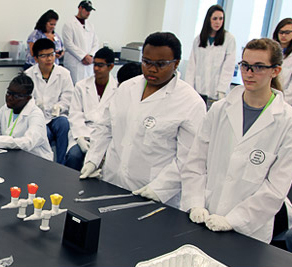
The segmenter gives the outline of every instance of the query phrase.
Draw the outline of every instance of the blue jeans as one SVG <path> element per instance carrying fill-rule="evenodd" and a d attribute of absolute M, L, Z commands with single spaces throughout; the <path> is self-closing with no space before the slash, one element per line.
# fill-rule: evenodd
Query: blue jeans
<path fill-rule="evenodd" d="M 65 158 L 66 152 L 68 145 L 68 139 L 69 123 L 67 118 L 63 116 L 58 116 L 60 117 L 57 117 L 52 120 L 47 125 L 47 134 L 49 141 L 51 145 L 55 141 L 56 146 L 57 162 L 61 164 L 65 164 Z"/>
<path fill-rule="evenodd" d="M 78 171 L 80 171 L 83 165 L 84 160 L 85 156 L 85 153 L 82 152 L 78 144 L 77 144 L 73 146 L 72 146 L 66 155 L 65 160 L 65 165 Z"/>

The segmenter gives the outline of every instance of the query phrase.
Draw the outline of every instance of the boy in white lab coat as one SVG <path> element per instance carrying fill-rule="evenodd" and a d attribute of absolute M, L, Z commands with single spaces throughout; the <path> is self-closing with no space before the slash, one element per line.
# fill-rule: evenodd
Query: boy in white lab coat
<path fill-rule="evenodd" d="M 117 83 L 113 76 L 110 73 L 114 66 L 114 60 L 115 56 L 113 51 L 105 46 L 97 51 L 94 57 L 94 75 L 90 77 L 80 81 L 76 84 L 71 103 L 68 117 L 70 125 L 68 151 L 66 155 L 65 165 L 80 171 L 83 165 L 85 155 L 90 146 L 90 136 L 93 130 L 97 115 L 98 112 L 102 112 L 102 107 L 110 100 L 114 93 Z"/>
<path fill-rule="evenodd" d="M 50 147 L 47 137 L 45 120 L 42 112 L 35 104 L 35 102 L 31 95 L 34 87 L 33 80 L 24 74 L 20 74 L 11 81 L 6 92 L 6 105 L 2 106 L 0 110 L 0 148 L 13 149 L 21 149 L 49 160 L 53 160 L 53 153 Z"/>
<path fill-rule="evenodd" d="M 36 104 L 43 110 L 47 125 L 47 134 L 51 145 L 54 141 L 56 145 L 57 162 L 64 165 L 68 142 L 69 123 L 67 117 L 73 91 L 74 87 L 68 70 L 61 66 L 55 64 L 55 45 L 50 39 L 38 39 L 33 46 L 33 53 L 37 64 L 33 66 L 25 71 L 28 76 L 30 76 L 34 83 L 35 88 L 33 94 Z"/>
<path fill-rule="evenodd" d="M 198 126 L 204 115 L 206 107 L 201 97 L 194 91 L 192 87 L 180 79 L 176 70 L 179 64 L 181 56 L 181 43 L 174 34 L 157 32 L 147 37 L 143 47 L 142 69 L 143 74 L 122 83 L 99 119 L 96 128 L 92 134 L 92 141 L 85 159 L 85 164 L 81 171 L 80 179 L 91 176 L 99 165 L 106 151 L 106 158 L 103 167 L 103 179 L 109 182 L 129 190 L 139 190 L 134 193 L 178 207 L 180 198 L 180 171 L 185 160 Z"/>

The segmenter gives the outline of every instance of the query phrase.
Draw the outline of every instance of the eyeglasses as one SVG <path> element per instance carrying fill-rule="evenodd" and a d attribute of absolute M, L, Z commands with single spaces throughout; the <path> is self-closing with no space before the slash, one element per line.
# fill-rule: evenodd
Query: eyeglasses
<path fill-rule="evenodd" d="M 94 66 L 96 67 L 100 67 L 101 68 L 105 66 L 109 66 L 112 64 L 110 63 L 95 63 L 94 61 Z"/>
<path fill-rule="evenodd" d="M 38 58 L 42 58 L 43 59 L 47 58 L 54 57 L 56 53 L 54 52 L 47 54 L 42 54 L 38 55 Z"/>
<path fill-rule="evenodd" d="M 176 59 L 172 60 L 165 60 L 157 61 L 153 61 L 143 58 L 142 59 L 142 65 L 147 68 L 150 68 L 151 66 L 155 66 L 156 68 L 161 69 L 165 68 L 170 64 L 177 61 Z"/>
<path fill-rule="evenodd" d="M 28 96 L 30 96 L 30 94 L 22 94 L 11 91 L 7 89 L 6 96 L 12 96 L 13 98 L 17 100 L 17 99 L 24 98 Z"/>
<path fill-rule="evenodd" d="M 256 65 L 251 65 L 247 63 L 241 62 L 238 63 L 238 64 L 243 72 L 248 72 L 249 68 L 253 73 L 261 73 L 266 69 L 274 68 L 278 66 L 279 65 L 275 64 L 270 66 L 265 65 L 261 65 L 255 64 Z"/>
<path fill-rule="evenodd" d="M 283 35 L 283 34 L 287 35 L 291 33 L 292 33 L 292 31 L 291 30 L 287 30 L 283 31 L 281 30 L 277 33 Z"/>

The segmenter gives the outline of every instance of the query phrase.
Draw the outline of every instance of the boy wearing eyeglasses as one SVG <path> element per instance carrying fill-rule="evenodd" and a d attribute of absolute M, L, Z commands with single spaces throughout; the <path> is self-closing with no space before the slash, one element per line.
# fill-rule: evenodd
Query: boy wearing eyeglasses
<path fill-rule="evenodd" d="M 132 191 L 136 194 L 178 207 L 180 198 L 180 171 L 185 160 L 197 128 L 205 114 L 206 106 L 202 99 L 191 86 L 181 80 L 177 70 L 181 57 L 181 43 L 173 33 L 158 32 L 148 36 L 143 46 L 142 70 L 143 74 L 122 83 L 116 92 L 109 106 L 105 108 L 104 113 L 99 118 L 97 126 L 91 136 L 92 139 L 89 150 L 86 155 L 84 167 L 82 169 L 80 179 L 92 176 L 106 152 L 106 158 L 103 167 L 103 180 Z"/>
<path fill-rule="evenodd" d="M 38 39 L 33 46 L 33 52 L 35 60 L 38 63 L 24 72 L 33 80 L 35 87 L 33 94 L 36 103 L 42 110 L 46 119 L 47 129 L 47 135 L 51 146 L 55 141 L 56 149 L 56 154 L 57 158 L 56 161 L 61 164 L 64 164 L 66 152 L 68 144 L 68 139 L 69 123 L 67 117 L 72 94 L 74 88 L 69 71 L 63 67 L 55 64 L 55 45 L 50 39 Z"/>
<path fill-rule="evenodd" d="M 7 89 L 6 96 L 6 105 L 2 106 L 0 110 L 0 148 L 9 149 L 21 149 L 46 159 L 51 160 L 53 159 L 53 154 L 48 141 L 46 133 L 46 126 L 44 117 L 42 112 L 35 104 L 35 102 L 31 95 L 33 91 L 34 85 L 30 77 L 22 73 L 14 78 L 10 83 Z"/>
<path fill-rule="evenodd" d="M 102 112 L 102 108 L 110 99 L 114 93 L 114 89 L 117 87 L 117 83 L 113 76 L 110 73 L 114 66 L 114 51 L 106 47 L 105 47 L 98 50 L 95 55 L 93 60 L 94 66 L 93 65 L 94 75 L 90 77 L 77 82 L 73 95 L 70 107 L 68 120 L 70 124 L 69 141 L 68 151 L 66 155 L 65 165 L 80 171 L 83 165 L 84 157 L 90 146 L 90 136 L 96 121 L 96 115 L 98 112 Z"/>

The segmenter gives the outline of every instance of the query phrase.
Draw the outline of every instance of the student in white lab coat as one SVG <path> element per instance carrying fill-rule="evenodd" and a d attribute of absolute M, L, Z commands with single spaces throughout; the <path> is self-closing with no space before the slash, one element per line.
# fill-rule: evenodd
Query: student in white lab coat
<path fill-rule="evenodd" d="M 273 34 L 273 39 L 280 43 L 281 46 L 283 50 L 283 54 L 284 60 L 282 65 L 281 80 L 283 88 L 285 100 L 291 105 L 292 105 L 292 53 L 292 18 L 285 18 L 279 22 Z"/>
<path fill-rule="evenodd" d="M 208 9 L 200 35 L 195 38 L 189 60 L 187 66 L 185 77 L 185 81 L 195 88 L 195 89 L 203 98 L 206 103 L 208 98 L 215 99 L 220 99 L 226 95 L 229 91 L 230 84 L 234 73 L 236 54 L 236 45 L 234 37 L 224 29 L 225 16 L 224 11 L 220 5 L 213 5 Z"/>
<path fill-rule="evenodd" d="M 0 148 L 9 149 L 20 149 L 49 160 L 53 160 L 53 154 L 48 141 L 46 133 L 46 123 L 42 112 L 35 104 L 34 100 L 31 95 L 34 87 L 33 80 L 24 74 L 20 74 L 11 81 L 6 92 L 6 105 L 2 106 L 0 110 Z"/>
<path fill-rule="evenodd" d="M 67 117 L 73 91 L 74 87 L 68 70 L 61 66 L 55 64 L 55 45 L 50 39 L 39 39 L 34 43 L 33 50 L 35 60 L 37 64 L 26 70 L 26 74 L 32 78 L 35 88 L 33 92 L 33 96 L 37 104 L 42 110 L 44 114 L 47 126 L 47 133 L 51 146 L 54 141 L 55 142 L 56 148 L 56 154 L 57 158 L 56 161 L 61 164 L 64 164 L 68 143 L 68 139 L 69 123 Z"/>
<path fill-rule="evenodd" d="M 98 112 L 102 112 L 102 106 L 106 104 L 110 100 L 114 93 L 116 87 L 117 89 L 117 83 L 113 76 L 110 73 L 114 66 L 114 51 L 106 47 L 105 46 L 97 51 L 94 57 L 94 76 L 85 79 L 80 81 L 76 84 L 70 106 L 68 119 L 70 124 L 68 153 L 66 154 L 65 165 L 80 171 L 83 165 L 84 157 L 90 146 L 90 136 L 93 130 L 97 115 Z"/>
<path fill-rule="evenodd" d="M 289 191 L 292 179 L 292 108 L 283 99 L 283 93 L 279 90 L 282 86 L 276 78 L 281 71 L 282 53 L 279 43 L 267 38 L 251 40 L 244 49 L 240 66 L 244 86 L 235 87 L 226 98 L 213 104 L 206 116 L 199 130 L 189 154 L 185 167 L 182 173 L 182 208 L 186 211 L 190 211 L 190 219 L 196 223 L 205 223 L 208 228 L 214 231 L 227 231 L 233 229 L 238 232 L 268 243 L 272 240 L 274 217 L 281 207 Z"/>
<path fill-rule="evenodd" d="M 81 1 L 78 7 L 78 14 L 68 22 L 64 24 L 62 32 L 63 39 L 65 48 L 64 63 L 64 67 L 70 70 L 71 76 L 74 84 L 79 81 L 85 78 L 89 77 L 93 75 L 93 70 L 92 66 L 93 62 L 93 56 L 99 48 L 98 39 L 95 33 L 94 25 L 87 21 L 91 11 L 95 10 L 92 6 L 91 1 Z"/>
<path fill-rule="evenodd" d="M 142 68 L 143 74 L 122 83 L 98 122 L 95 130 L 92 135 L 92 142 L 85 158 L 85 164 L 81 171 L 80 179 L 88 177 L 97 169 L 106 151 L 106 158 L 103 167 L 103 176 L 104 180 L 132 191 L 144 188 L 134 193 L 178 207 L 181 189 L 180 178 L 180 171 L 185 160 L 198 126 L 205 113 L 205 104 L 199 95 L 188 84 L 181 80 L 176 70 L 181 58 L 181 43 L 172 33 L 155 33 L 148 36 L 143 46 Z"/>

